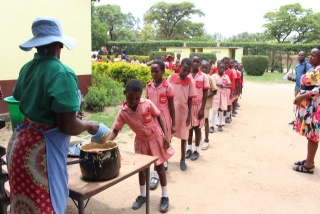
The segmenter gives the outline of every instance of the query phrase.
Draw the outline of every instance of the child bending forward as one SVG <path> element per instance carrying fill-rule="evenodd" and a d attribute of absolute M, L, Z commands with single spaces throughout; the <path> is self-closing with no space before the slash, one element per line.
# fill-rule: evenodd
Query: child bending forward
<path fill-rule="evenodd" d="M 169 200 L 167 190 L 167 182 L 165 169 L 163 163 L 173 155 L 173 149 L 169 143 L 166 126 L 160 115 L 160 112 L 156 106 L 149 100 L 145 100 L 141 98 L 142 90 L 143 86 L 139 80 L 133 79 L 126 84 L 124 93 L 126 97 L 126 102 L 122 105 L 113 125 L 113 130 L 107 140 L 114 140 L 125 123 L 127 124 L 136 135 L 134 145 L 135 153 L 159 157 L 155 164 L 157 173 L 159 174 L 160 182 L 162 189 L 162 196 L 160 204 L 160 212 L 167 212 L 169 205 Z M 146 200 L 146 180 L 144 171 L 140 171 L 139 174 L 140 194 L 132 206 L 134 210 L 139 209 Z"/>

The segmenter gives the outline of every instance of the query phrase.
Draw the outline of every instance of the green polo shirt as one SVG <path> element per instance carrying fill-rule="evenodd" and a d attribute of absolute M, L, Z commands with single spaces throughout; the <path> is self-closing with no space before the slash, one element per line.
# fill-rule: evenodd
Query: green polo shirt
<path fill-rule="evenodd" d="M 77 78 L 73 70 L 63 64 L 60 60 L 53 56 L 35 53 L 34 59 L 24 65 L 21 70 L 15 87 L 13 90 L 13 97 L 19 101 L 19 108 L 22 113 L 30 119 L 36 122 L 56 125 L 55 116 L 55 112 L 60 113 L 75 112 L 80 109 L 78 97 L 78 93 Z"/>

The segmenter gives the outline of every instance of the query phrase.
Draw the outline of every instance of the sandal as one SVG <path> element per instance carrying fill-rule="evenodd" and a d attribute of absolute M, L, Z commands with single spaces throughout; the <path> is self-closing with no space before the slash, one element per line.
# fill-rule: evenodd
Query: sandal
<path fill-rule="evenodd" d="M 304 165 L 306 162 L 306 160 L 301 160 L 303 161 L 298 161 L 293 164 L 295 165 L 301 166 Z"/>
<path fill-rule="evenodd" d="M 292 169 L 295 171 L 303 173 L 313 174 L 314 172 L 314 170 L 315 166 L 309 167 L 303 166 L 305 165 L 296 165 L 298 166 L 294 166 Z"/>
<path fill-rule="evenodd" d="M 306 161 L 307 160 L 301 160 L 303 161 L 298 161 L 293 164 L 295 165 L 299 165 L 300 166 L 305 165 Z M 313 161 L 313 163 L 314 163 L 314 162 Z"/>

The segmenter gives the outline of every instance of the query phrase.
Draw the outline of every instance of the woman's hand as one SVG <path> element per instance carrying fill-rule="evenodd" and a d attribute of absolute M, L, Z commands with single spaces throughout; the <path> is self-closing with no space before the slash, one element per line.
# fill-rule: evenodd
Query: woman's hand
<path fill-rule="evenodd" d="M 91 133 L 89 134 L 94 135 L 98 132 L 99 128 L 99 123 L 94 121 L 87 121 L 90 122 L 89 129 L 88 128 L 88 133 Z"/>

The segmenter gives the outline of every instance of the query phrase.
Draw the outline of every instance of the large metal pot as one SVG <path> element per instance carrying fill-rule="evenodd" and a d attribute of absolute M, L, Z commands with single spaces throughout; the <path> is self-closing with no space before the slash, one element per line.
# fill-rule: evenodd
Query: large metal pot
<path fill-rule="evenodd" d="M 93 143 L 82 145 L 80 148 L 80 154 L 79 158 L 84 161 L 80 161 L 80 167 L 83 179 L 91 181 L 103 181 L 111 179 L 118 176 L 120 171 L 121 163 L 121 159 L 119 150 L 116 142 L 106 142 L 101 144 Z"/>

